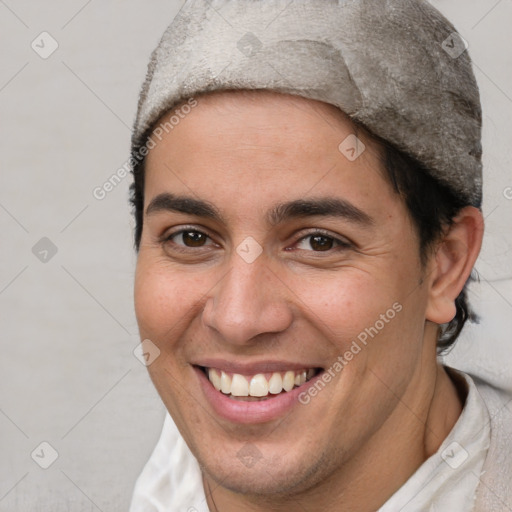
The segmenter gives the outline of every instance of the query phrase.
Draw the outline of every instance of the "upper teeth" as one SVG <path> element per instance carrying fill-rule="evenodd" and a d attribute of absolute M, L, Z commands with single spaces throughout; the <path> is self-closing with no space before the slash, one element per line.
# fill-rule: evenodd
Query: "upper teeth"
<path fill-rule="evenodd" d="M 277 394 L 283 391 L 289 391 L 295 387 L 303 384 L 316 374 L 314 369 L 306 370 L 279 372 L 272 373 L 268 379 L 264 374 L 257 374 L 251 377 L 247 377 L 236 373 L 229 375 L 223 371 L 210 368 L 207 372 L 210 381 L 217 390 L 225 394 L 230 394 L 233 396 L 242 396 L 263 397 L 269 394 Z"/>

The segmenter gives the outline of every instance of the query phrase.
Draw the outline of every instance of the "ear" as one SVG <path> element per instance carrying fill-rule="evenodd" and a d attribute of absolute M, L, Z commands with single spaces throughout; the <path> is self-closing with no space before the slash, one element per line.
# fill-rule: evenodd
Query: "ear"
<path fill-rule="evenodd" d="M 484 223 L 481 211 L 474 207 L 469 206 L 462 209 L 456 217 L 450 227 L 439 242 L 431 259 L 428 276 L 429 290 L 426 314 L 426 319 L 437 324 L 443 324 L 452 320 L 456 314 L 455 300 L 460 293 L 469 277 L 480 251 L 483 235 Z"/>

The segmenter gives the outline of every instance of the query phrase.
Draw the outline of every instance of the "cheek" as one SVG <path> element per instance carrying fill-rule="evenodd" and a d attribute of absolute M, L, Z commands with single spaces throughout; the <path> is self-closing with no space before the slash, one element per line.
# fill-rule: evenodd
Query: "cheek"
<path fill-rule="evenodd" d="M 295 288 L 297 295 L 301 297 L 306 307 L 303 312 L 311 318 L 311 322 L 324 329 L 326 338 L 339 339 L 341 344 L 345 343 L 357 336 L 362 329 L 373 324 L 379 319 L 379 315 L 391 307 L 395 300 L 387 287 L 377 286 L 375 280 L 371 274 L 355 269 L 345 269 L 337 274 L 309 280 L 298 280 Z"/>
<path fill-rule="evenodd" d="M 347 268 L 334 275 L 306 279 L 302 278 L 295 281 L 294 291 L 304 305 L 302 312 L 321 334 L 323 338 L 329 341 L 335 358 L 349 350 L 358 355 L 347 354 L 351 361 L 357 360 L 358 364 L 351 364 L 352 371 L 363 371 L 367 365 L 384 365 L 392 360 L 387 366 L 392 367 L 399 361 L 406 365 L 421 349 L 426 301 L 426 294 L 424 288 L 418 285 L 413 266 L 404 265 L 400 268 L 391 264 L 377 268 Z"/>
<path fill-rule="evenodd" d="M 179 334 L 180 327 L 194 312 L 202 295 L 201 288 L 201 280 L 194 277 L 184 275 L 180 272 L 172 271 L 163 264 L 154 261 L 150 262 L 144 255 L 139 255 L 135 278 L 134 296 L 135 310 L 141 336 L 149 339 L 158 344 L 163 344 L 164 339 L 167 347 L 176 337 L 172 333 Z"/>

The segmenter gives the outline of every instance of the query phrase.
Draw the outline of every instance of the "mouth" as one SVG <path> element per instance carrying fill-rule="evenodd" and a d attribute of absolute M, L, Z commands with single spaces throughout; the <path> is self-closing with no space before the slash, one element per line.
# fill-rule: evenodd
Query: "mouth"
<path fill-rule="evenodd" d="M 236 401 L 250 402 L 270 400 L 284 394 L 286 394 L 304 385 L 322 372 L 322 368 L 305 368 L 297 370 L 292 370 L 278 371 L 248 375 L 244 375 L 215 368 L 199 366 L 198 368 L 202 371 L 215 390 L 229 398 Z"/>
<path fill-rule="evenodd" d="M 325 368 L 303 365 L 302 363 L 281 361 L 236 361 L 225 359 L 205 359 L 191 363 L 204 397 L 206 408 L 212 416 L 233 425 L 253 425 L 271 422 L 287 416 L 292 413 L 301 415 L 304 407 L 301 396 L 325 374 Z"/>

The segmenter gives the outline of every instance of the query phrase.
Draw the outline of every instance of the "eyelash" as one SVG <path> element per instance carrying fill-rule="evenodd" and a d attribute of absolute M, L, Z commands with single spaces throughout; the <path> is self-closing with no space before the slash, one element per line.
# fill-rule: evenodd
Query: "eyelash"
<path fill-rule="evenodd" d="M 192 247 L 182 246 L 175 243 L 171 240 L 175 237 L 186 232 L 191 232 L 200 234 L 206 236 L 209 240 L 213 240 L 208 234 L 194 227 L 190 226 L 185 226 L 179 230 L 169 234 L 165 234 L 160 238 L 159 242 L 164 246 L 170 243 L 174 244 L 173 245 L 173 250 L 180 252 L 189 253 L 195 249 Z M 204 246 L 199 247 L 201 250 Z"/>
<path fill-rule="evenodd" d="M 314 253 L 324 253 L 331 254 L 336 250 L 345 250 L 352 247 L 351 243 L 336 237 L 327 231 L 320 229 L 316 229 L 302 236 L 293 244 L 296 245 L 309 238 L 316 236 L 322 236 L 332 240 L 333 242 L 333 247 L 325 251 L 304 250 L 304 251 Z M 203 235 L 210 240 L 213 240 L 208 234 L 192 226 L 186 226 L 172 233 L 163 235 L 159 241 L 164 246 L 170 243 L 173 243 L 173 249 L 179 252 L 188 253 L 195 251 L 196 248 L 179 245 L 173 242 L 173 238 L 186 232 L 191 232 Z M 200 246 L 196 249 L 202 249 L 206 246 Z"/>
<path fill-rule="evenodd" d="M 315 251 L 312 249 L 306 252 L 311 252 L 316 254 L 320 253 L 324 253 L 331 254 L 335 251 L 346 250 L 352 247 L 352 244 L 346 240 L 341 239 L 334 236 L 329 232 L 321 229 L 316 229 L 300 237 L 294 245 L 296 245 L 305 240 L 309 238 L 316 236 L 321 236 L 333 240 L 333 247 L 325 251 Z"/>

